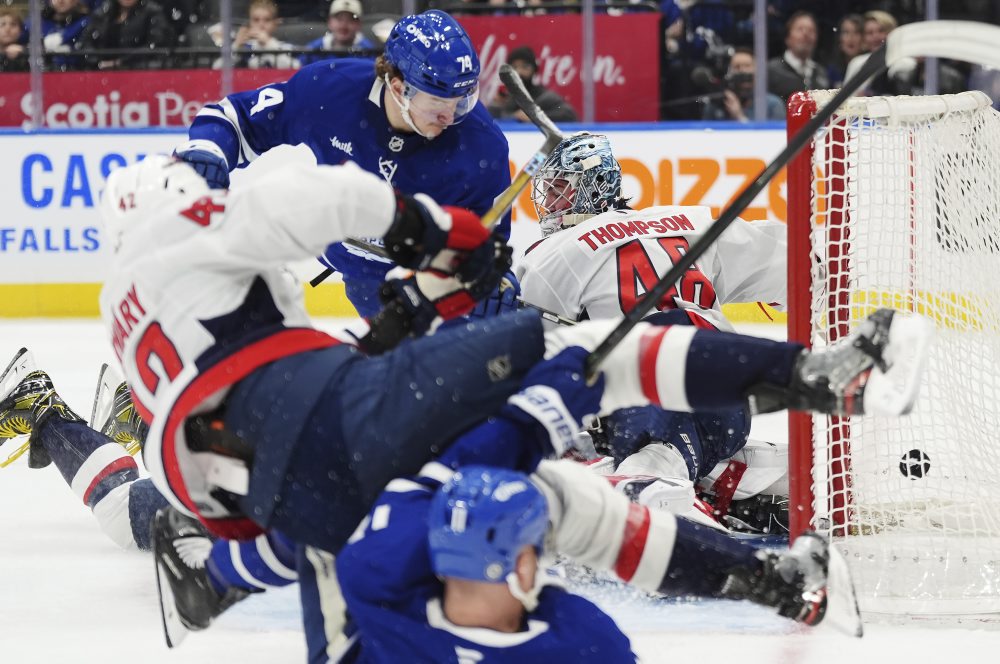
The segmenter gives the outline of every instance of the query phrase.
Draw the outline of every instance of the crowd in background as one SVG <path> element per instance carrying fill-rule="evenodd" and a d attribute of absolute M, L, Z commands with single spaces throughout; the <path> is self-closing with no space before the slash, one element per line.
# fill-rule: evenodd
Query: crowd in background
<path fill-rule="evenodd" d="M 924 0 L 770 0 L 767 4 L 768 44 L 766 55 L 753 53 L 753 0 L 596 0 L 597 12 L 659 12 L 662 28 L 660 118 L 748 121 L 754 118 L 753 81 L 757 57 L 765 58 L 768 81 L 765 118 L 782 119 L 784 102 L 795 90 L 835 87 L 852 74 L 896 26 L 924 18 Z M 219 0 L 45 0 L 40 27 L 45 70 L 221 67 L 219 52 L 224 36 L 219 17 Z M 374 57 L 393 22 L 403 13 L 402 0 L 233 0 L 233 65 L 238 67 L 291 69 L 326 58 L 348 55 Z M 0 73 L 29 70 L 27 46 L 32 29 L 26 1 L 0 0 Z M 579 3 L 548 0 L 431 0 L 429 5 L 460 14 L 526 14 L 531 16 L 579 11 Z M 918 94 L 923 90 L 925 62 L 908 59 L 868 85 L 869 94 Z M 955 0 L 941 4 L 941 18 L 966 19 L 1000 23 L 1000 3 L 989 0 Z M 969 88 L 970 79 L 983 76 L 962 63 L 943 61 L 938 64 L 939 91 L 954 92 Z M 532 49 L 515 49 L 520 58 L 508 59 L 526 73 L 529 85 L 538 66 Z M 565 121 L 576 119 L 577 113 L 552 91 L 536 86 L 532 92 L 554 94 L 559 103 L 549 109 Z M 516 117 L 517 111 L 506 99 L 497 99 L 492 110 L 499 117 Z M 416 2 L 418 11 L 428 7 L 425 0 Z"/>

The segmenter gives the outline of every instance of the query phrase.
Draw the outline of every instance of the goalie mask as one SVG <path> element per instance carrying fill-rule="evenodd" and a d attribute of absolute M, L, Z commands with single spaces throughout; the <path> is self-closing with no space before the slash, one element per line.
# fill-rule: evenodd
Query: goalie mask
<path fill-rule="evenodd" d="M 153 211 L 172 205 L 175 201 L 192 199 L 210 194 L 210 188 L 204 179 L 186 163 L 165 155 L 150 155 L 142 161 L 113 171 L 108 178 L 101 198 L 101 212 L 105 230 L 112 246 L 116 246 L 118 239 L 128 226 L 144 215 L 148 215 Z"/>
<path fill-rule="evenodd" d="M 578 224 L 594 216 L 615 208 L 621 201 L 621 169 L 611 150 L 607 136 L 582 132 L 564 139 L 546 160 L 533 179 L 532 197 L 539 219 L 543 236 L 547 236 L 560 229 Z"/>
<path fill-rule="evenodd" d="M 385 45 L 384 58 L 402 74 L 403 91 L 401 96 L 391 92 L 400 106 L 404 120 L 418 134 L 427 136 L 417 128 L 414 115 L 426 120 L 442 118 L 445 125 L 459 123 L 472 111 L 478 100 L 480 62 L 470 39 L 462 27 L 450 16 L 441 10 L 430 10 L 424 13 L 404 17 L 393 27 Z M 391 91 L 388 78 L 385 82 Z"/>
<path fill-rule="evenodd" d="M 548 511 L 546 499 L 525 474 L 504 469 L 481 466 L 467 466 L 458 472 L 437 493 L 432 500 L 429 515 L 429 547 L 433 569 L 437 575 L 492 583 L 508 583 L 513 594 L 531 611 L 536 602 L 542 573 L 536 573 L 535 587 L 525 593 L 517 583 L 516 566 L 518 556 L 525 546 L 533 546 L 540 554 L 548 525 Z"/>

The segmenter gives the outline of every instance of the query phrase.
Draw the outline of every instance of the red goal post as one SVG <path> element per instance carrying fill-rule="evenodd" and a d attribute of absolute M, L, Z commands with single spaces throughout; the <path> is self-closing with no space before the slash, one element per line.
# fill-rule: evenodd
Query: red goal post
<path fill-rule="evenodd" d="M 844 336 L 873 309 L 883 306 L 919 313 L 933 320 L 936 330 L 925 381 L 913 415 L 902 418 L 789 416 L 790 522 L 793 537 L 810 528 L 829 536 L 846 555 L 858 586 L 862 611 L 869 615 L 1000 616 L 1000 350 L 1000 118 L 983 92 L 968 92 L 957 95 L 853 98 L 837 111 L 788 167 L 788 336 L 808 346 L 825 346 Z M 788 105 L 788 137 L 793 136 L 836 91 L 812 91 L 792 96 Z"/>

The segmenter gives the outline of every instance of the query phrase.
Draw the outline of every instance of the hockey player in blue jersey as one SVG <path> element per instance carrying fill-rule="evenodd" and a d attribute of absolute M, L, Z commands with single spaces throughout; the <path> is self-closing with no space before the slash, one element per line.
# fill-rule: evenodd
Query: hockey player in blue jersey
<path fill-rule="evenodd" d="M 391 31 L 383 52 L 374 65 L 367 59 L 335 59 L 307 66 L 286 82 L 234 94 L 201 110 L 189 130 L 189 141 L 175 149 L 178 156 L 193 165 L 216 188 L 227 188 L 230 170 L 248 165 L 258 156 L 279 145 L 306 144 L 320 164 L 339 164 L 350 160 L 366 171 L 380 175 L 396 189 L 408 194 L 425 193 L 441 204 L 461 206 L 482 215 L 510 182 L 507 141 L 483 105 L 477 102 L 480 64 L 473 45 L 461 26 L 445 12 L 433 10 L 402 18 Z M 362 317 L 373 316 L 379 309 L 378 290 L 392 264 L 377 255 L 338 243 L 330 247 L 320 261 L 344 275 L 347 296 Z M 510 235 L 509 214 L 494 229 L 504 240 Z"/>
<path fill-rule="evenodd" d="M 583 416 L 599 408 L 600 389 L 573 378 L 585 353 L 576 347 L 531 370 L 524 381 L 531 385 L 511 399 L 499 415 L 462 436 L 438 461 L 428 464 L 417 476 L 391 481 L 364 522 L 335 560 L 349 621 L 341 647 L 344 662 L 515 662 L 519 664 L 561 662 L 635 662 L 629 641 L 612 619 L 590 602 L 569 592 L 545 573 L 542 561 L 555 550 L 653 593 L 747 599 L 776 609 L 780 615 L 811 625 L 819 624 L 827 610 L 827 575 L 829 564 L 842 565 L 825 541 L 810 535 L 800 537 L 790 551 L 768 552 L 668 513 L 630 503 L 604 479 L 572 461 L 543 461 L 565 444 L 557 423 L 571 420 L 577 428 Z M 853 598 L 848 583 L 846 595 L 831 599 L 835 612 L 849 614 Z M 561 414 L 533 420 L 522 408 L 538 417 L 545 410 Z"/>
<path fill-rule="evenodd" d="M 245 538 L 267 529 L 282 532 L 297 543 L 336 554 L 390 478 L 412 472 L 466 430 L 502 408 L 532 367 L 572 346 L 592 350 L 614 324 L 597 320 L 544 333 L 539 316 L 525 312 L 458 327 L 390 349 L 392 340 L 426 331 L 435 319 L 459 315 L 471 308 L 476 290 L 495 284 L 509 263 L 471 213 L 399 195 L 382 180 L 355 167 L 297 167 L 234 192 L 212 191 L 188 165 L 157 156 L 113 173 L 105 189 L 101 210 L 114 251 L 101 298 L 101 313 L 139 411 L 151 425 L 143 458 L 159 490 L 178 508 L 196 516 L 219 535 Z M 787 407 L 837 413 L 908 411 L 915 397 L 927 334 L 920 321 L 881 310 L 864 323 L 850 340 L 820 352 L 804 351 L 801 346 L 730 334 L 639 324 L 618 346 L 604 365 L 600 413 L 648 403 L 674 409 L 729 409 L 751 398 L 761 412 Z M 429 264 L 450 277 L 424 272 L 389 284 L 390 304 L 375 321 L 330 336 L 313 329 L 302 307 L 299 287 L 283 268 L 284 261 L 302 258 L 362 227 L 376 228 L 400 263 Z M 8 383 L 0 397 L 0 429 L 17 418 L 32 426 L 28 460 L 46 463 L 45 436 L 70 437 L 75 424 L 46 375 Z M 479 277 L 460 277 L 475 266 Z"/>

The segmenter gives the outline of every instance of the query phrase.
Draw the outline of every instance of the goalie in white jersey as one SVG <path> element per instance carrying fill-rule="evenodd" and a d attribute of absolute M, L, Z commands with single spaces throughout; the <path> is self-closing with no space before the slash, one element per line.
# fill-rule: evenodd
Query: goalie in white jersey
<path fill-rule="evenodd" d="M 659 281 L 715 221 L 706 206 L 660 206 L 631 210 L 622 194 L 622 173 L 606 136 L 583 132 L 566 138 L 553 152 L 533 179 L 533 197 L 544 238 L 530 247 L 516 268 L 525 301 L 574 320 L 621 318 Z M 642 501 L 666 501 L 672 509 L 688 504 L 693 483 L 707 476 L 721 460 L 731 457 L 746 444 L 751 420 L 745 409 L 715 413 L 679 413 L 639 407 L 612 414 L 595 436 L 606 444 L 597 446 L 613 456 L 622 489 L 641 495 Z M 778 222 L 737 220 L 686 272 L 658 304 L 648 320 L 727 331 L 733 328 L 720 309 L 723 303 L 762 301 L 778 307 L 785 301 L 786 226 Z M 768 484 L 781 475 L 781 469 L 767 467 L 751 470 L 760 490 L 760 478 Z M 724 515 L 738 484 L 729 482 L 732 492 L 720 491 L 714 502 Z M 656 476 L 668 482 L 628 479 L 635 476 Z M 775 457 L 774 448 L 762 443 L 764 451 Z M 785 465 L 776 457 L 773 466 Z M 746 497 L 742 486 L 738 497 Z"/>

